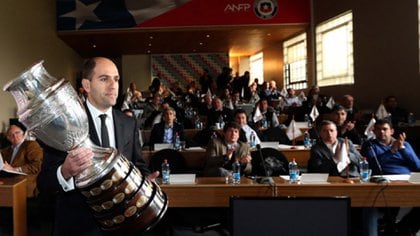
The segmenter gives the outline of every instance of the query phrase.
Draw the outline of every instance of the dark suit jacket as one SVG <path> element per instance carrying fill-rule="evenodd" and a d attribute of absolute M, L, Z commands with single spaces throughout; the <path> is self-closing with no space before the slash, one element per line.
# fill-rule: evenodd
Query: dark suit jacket
<path fill-rule="evenodd" d="M 164 135 L 165 122 L 163 121 L 161 121 L 161 122 L 154 125 L 152 131 L 151 130 L 150 143 L 150 148 L 153 149 L 154 144 L 157 143 L 163 143 Z M 180 140 L 185 141 L 184 133 L 184 129 L 182 125 L 178 123 L 174 122 L 173 125 L 173 135 L 175 136 L 176 133 L 178 133 Z"/>
<path fill-rule="evenodd" d="M 32 197 L 36 195 L 36 179 L 39 172 L 41 168 L 41 164 L 43 159 L 43 151 L 38 142 L 34 141 L 25 140 L 21 145 L 13 161 L 14 162 L 10 162 L 12 156 L 13 150 L 10 145 L 1 151 L 2 157 L 3 155 L 3 160 L 8 162 L 11 166 L 16 167 L 20 167 L 22 170 L 22 172 L 27 174 L 27 196 Z"/>
<path fill-rule="evenodd" d="M 52 147 L 44 146 L 44 161 L 42 165 L 41 171 L 38 177 L 38 187 L 41 193 L 45 195 L 51 194 L 55 195 L 56 200 L 55 205 L 56 214 L 55 212 L 54 235 L 102 235 L 103 233 L 96 224 L 91 211 L 84 200 L 78 189 L 66 192 L 64 192 L 58 181 L 56 173 L 59 166 L 63 164 L 67 154 Z M 113 109 L 113 114 L 117 149 L 129 160 L 136 164 L 142 173 L 147 176 L 150 173 L 141 155 L 141 151 L 139 141 L 139 133 L 136 121 L 132 118 L 125 115 L 117 110 Z M 89 134 L 92 142 L 98 145 L 99 141 L 90 112 L 86 108 L 89 124 Z"/>
<path fill-rule="evenodd" d="M 333 159 L 334 155 L 330 149 L 321 141 L 318 141 L 311 149 L 310 159 L 308 161 L 308 173 L 329 173 L 330 176 L 341 176 L 346 177 L 346 172 L 345 170 L 340 173 L 338 172 L 337 165 Z M 349 165 L 349 175 L 353 177 L 359 176 L 358 166 L 361 160 L 361 156 L 358 151 L 354 147 L 354 146 L 349 139 L 349 158 L 351 163 Z M 341 144 L 345 141 L 341 138 L 337 138 L 338 142 Z"/>

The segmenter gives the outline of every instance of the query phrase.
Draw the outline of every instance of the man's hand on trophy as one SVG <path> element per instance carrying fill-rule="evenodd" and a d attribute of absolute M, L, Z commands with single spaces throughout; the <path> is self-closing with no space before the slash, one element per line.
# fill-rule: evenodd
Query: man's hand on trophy
<path fill-rule="evenodd" d="M 155 180 L 158 176 L 159 177 L 160 172 L 158 171 L 156 171 L 147 176 L 147 179 L 153 182 L 155 182 Z"/>
<path fill-rule="evenodd" d="M 77 175 L 92 164 L 92 159 L 94 155 L 94 154 L 90 148 L 80 147 L 82 148 L 77 148 L 73 150 L 69 151 L 63 164 L 62 163 L 61 171 L 63 176 L 66 180 L 72 177 Z"/>

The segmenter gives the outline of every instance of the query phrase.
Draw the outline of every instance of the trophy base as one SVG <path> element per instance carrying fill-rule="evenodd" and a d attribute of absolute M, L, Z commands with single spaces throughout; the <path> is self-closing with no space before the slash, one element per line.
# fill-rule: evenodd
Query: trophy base
<path fill-rule="evenodd" d="M 109 153 L 101 163 L 103 171 L 93 176 L 90 171 L 96 170 L 95 164 L 88 168 L 83 176 L 76 179 L 76 186 L 81 190 L 86 202 L 93 211 L 93 215 L 96 220 L 104 231 L 118 232 L 118 234 L 147 231 L 159 222 L 167 210 L 168 206 L 168 201 L 167 197 L 156 183 L 150 181 L 129 161 L 115 149 L 105 148 L 103 153 Z M 95 159 L 97 154 L 94 149 Z"/>

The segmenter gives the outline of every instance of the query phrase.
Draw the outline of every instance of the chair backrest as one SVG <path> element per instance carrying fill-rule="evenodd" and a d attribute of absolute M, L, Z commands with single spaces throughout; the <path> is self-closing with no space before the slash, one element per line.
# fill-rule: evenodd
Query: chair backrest
<path fill-rule="evenodd" d="M 161 171 L 161 166 L 165 158 L 166 159 L 170 165 L 171 173 L 177 174 L 180 173 L 186 173 L 189 171 L 188 170 L 184 156 L 179 152 L 175 150 L 171 149 L 163 149 L 153 154 L 150 160 L 149 164 L 149 168 L 152 172 L 157 171 Z"/>
<path fill-rule="evenodd" d="M 271 176 L 288 175 L 288 161 L 282 152 L 276 149 L 272 148 L 262 148 L 261 151 L 264 161 L 265 166 L 269 175 Z M 258 151 L 251 151 L 252 161 L 252 171 L 253 175 L 262 176 L 266 175 L 262 161 L 260 155 Z"/>

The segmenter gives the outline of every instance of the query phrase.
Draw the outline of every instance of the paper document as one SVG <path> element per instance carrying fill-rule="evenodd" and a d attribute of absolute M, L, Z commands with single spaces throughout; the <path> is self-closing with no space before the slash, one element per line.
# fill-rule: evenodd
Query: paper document
<path fill-rule="evenodd" d="M 420 183 L 420 173 L 418 172 L 412 172 L 409 177 L 408 181 L 411 183 Z"/>
<path fill-rule="evenodd" d="M 171 174 L 170 177 L 170 184 L 195 184 L 196 175 L 194 174 Z"/>
<path fill-rule="evenodd" d="M 7 176 L 7 173 L 12 174 L 23 175 L 27 175 L 26 173 L 10 170 L 5 170 L 4 167 L 4 163 L 1 153 L 0 156 L 0 172 L 5 172 Z M 1 174 L 0 174 L 1 177 L 3 175 Z"/>
<path fill-rule="evenodd" d="M 328 174 L 326 173 L 302 173 L 300 180 L 301 183 L 304 184 L 327 184 L 328 176 Z"/>

